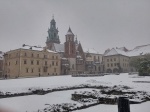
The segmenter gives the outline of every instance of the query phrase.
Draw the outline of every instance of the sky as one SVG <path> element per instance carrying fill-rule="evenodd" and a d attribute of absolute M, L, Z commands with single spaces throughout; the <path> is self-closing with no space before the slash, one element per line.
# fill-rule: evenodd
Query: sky
<path fill-rule="evenodd" d="M 22 44 L 26 44 L 35 46 L 36 45 L 45 46 L 46 38 L 48 34 L 47 32 L 53 15 L 54 13 L 54 18 L 59 31 L 59 35 L 61 43 L 65 43 L 65 34 L 66 34 L 70 25 L 72 31 L 77 37 L 81 43 L 83 48 L 95 48 L 98 52 L 102 54 L 106 49 L 116 47 L 127 47 L 128 49 L 132 49 L 136 46 L 150 44 L 150 0 L 0 0 L 0 51 L 4 51 L 4 52 L 22 47 Z"/>

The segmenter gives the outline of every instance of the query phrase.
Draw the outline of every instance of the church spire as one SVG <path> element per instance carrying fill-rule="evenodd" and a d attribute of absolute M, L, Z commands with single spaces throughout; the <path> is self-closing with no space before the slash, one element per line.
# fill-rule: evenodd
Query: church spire
<path fill-rule="evenodd" d="M 58 32 L 58 28 L 56 28 L 56 23 L 54 19 L 54 15 L 53 14 L 52 19 L 50 23 L 50 28 L 48 28 L 48 36 L 46 41 L 47 47 L 48 45 L 50 50 L 51 48 L 52 45 L 50 44 L 55 43 L 60 44 L 60 42 Z"/>
<path fill-rule="evenodd" d="M 68 31 L 66 35 L 74 35 L 72 32 L 71 27 L 70 29 L 70 25 Z"/>
<path fill-rule="evenodd" d="M 76 36 L 75 43 L 78 44 L 77 35 Z"/>

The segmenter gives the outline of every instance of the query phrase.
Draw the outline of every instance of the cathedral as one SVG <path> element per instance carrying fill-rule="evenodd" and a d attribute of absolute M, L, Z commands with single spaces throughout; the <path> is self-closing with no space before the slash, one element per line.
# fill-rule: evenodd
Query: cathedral
<path fill-rule="evenodd" d="M 59 32 L 57 26 L 56 28 L 56 23 L 53 17 L 50 23 L 50 28 L 48 28 L 48 37 L 47 35 L 46 45 L 48 49 L 59 53 L 61 57 L 61 73 L 62 75 L 73 74 L 79 74 L 84 73 L 85 69 L 85 55 L 80 42 L 79 43 L 76 37 L 75 39 L 75 36 L 70 27 L 69 28 L 65 36 L 64 35 L 66 42 L 65 40 L 64 44 L 61 44 L 58 33 Z"/>

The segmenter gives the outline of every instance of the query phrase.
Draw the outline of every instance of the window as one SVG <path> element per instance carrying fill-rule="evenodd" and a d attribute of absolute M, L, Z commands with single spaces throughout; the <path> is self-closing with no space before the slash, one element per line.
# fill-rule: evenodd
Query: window
<path fill-rule="evenodd" d="M 111 64 L 111 67 L 113 67 L 113 64 Z"/>
<path fill-rule="evenodd" d="M 24 56 L 27 56 L 26 52 L 25 51 Z"/>
<path fill-rule="evenodd" d="M 107 59 L 107 62 L 109 62 L 109 59 Z"/>
<path fill-rule="evenodd" d="M 95 62 L 96 58 L 94 55 L 94 60 Z"/>
<path fill-rule="evenodd" d="M 52 56 L 52 59 L 54 59 L 54 56 Z"/>
<path fill-rule="evenodd" d="M 116 66 L 116 63 L 114 63 L 114 66 Z"/>
<path fill-rule="evenodd" d="M 56 62 L 56 66 L 58 66 L 58 62 Z"/>
<path fill-rule="evenodd" d="M 52 66 L 54 66 L 54 61 L 52 61 Z"/>
<path fill-rule="evenodd" d="M 38 71 L 40 72 L 41 70 L 39 67 Z"/>
<path fill-rule="evenodd" d="M 28 73 L 28 68 L 26 68 L 26 73 Z"/>
<path fill-rule="evenodd" d="M 38 59 L 39 58 L 39 54 L 37 54 Z"/>
<path fill-rule="evenodd" d="M 43 70 L 45 72 L 47 72 L 47 67 L 44 67 Z"/>
<path fill-rule="evenodd" d="M 110 59 L 111 61 L 113 60 L 111 59 Z"/>
<path fill-rule="evenodd" d="M 33 71 L 35 70 L 31 69 L 31 73 L 35 72 Z"/>
<path fill-rule="evenodd" d="M 116 61 L 116 58 L 114 58 L 114 61 Z"/>
<path fill-rule="evenodd" d="M 47 61 L 45 61 L 45 65 L 47 65 Z"/>
<path fill-rule="evenodd" d="M 39 65 L 39 60 L 37 60 L 37 65 Z"/>
<path fill-rule="evenodd" d="M 107 67 L 109 67 L 109 64 L 107 64 Z"/>
<path fill-rule="evenodd" d="M 10 63 L 9 61 L 9 65 L 10 67 Z"/>
<path fill-rule="evenodd" d="M 31 61 L 31 65 L 35 64 L 34 63 L 32 59 Z"/>
<path fill-rule="evenodd" d="M 27 60 L 24 60 L 24 64 L 27 64 Z"/>
<path fill-rule="evenodd" d="M 33 53 L 32 52 L 31 57 L 34 57 Z"/>
<path fill-rule="evenodd" d="M 16 66 L 18 62 L 16 60 Z"/>
<path fill-rule="evenodd" d="M 44 58 L 47 58 L 47 55 L 44 55 Z"/>
<path fill-rule="evenodd" d="M 58 59 L 58 56 L 56 56 L 56 59 Z"/>
<path fill-rule="evenodd" d="M 99 67 L 99 71 L 102 71 L 100 69 L 100 65 Z"/>

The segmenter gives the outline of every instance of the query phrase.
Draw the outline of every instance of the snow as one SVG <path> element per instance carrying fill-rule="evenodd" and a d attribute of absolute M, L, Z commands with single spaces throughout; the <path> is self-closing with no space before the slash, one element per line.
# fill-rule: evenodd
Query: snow
<path fill-rule="evenodd" d="M 148 53 L 150 53 L 150 44 L 147 45 L 139 46 L 136 47 L 132 50 L 127 51 L 127 52 L 123 50 L 125 49 L 121 48 L 113 48 L 104 55 L 105 56 L 117 55 L 120 54 L 126 56 L 132 57 L 133 56 L 137 56 L 144 55 Z"/>
<path fill-rule="evenodd" d="M 39 51 L 43 51 L 45 49 L 42 47 L 32 47 L 32 49 L 30 49 L 30 47 L 29 46 L 25 46 L 25 47 L 20 48 L 22 49 L 32 50 Z M 51 50 L 46 49 L 47 51 L 53 53 L 58 53 Z"/>
<path fill-rule="evenodd" d="M 67 90 L 68 91 L 63 91 L 50 93 L 45 95 L 35 95 L 27 96 L 17 97 L 2 99 L 0 99 L 0 105 L 4 107 L 9 107 L 9 108 L 14 110 L 15 108 L 15 112 L 22 112 L 19 110 L 29 111 L 31 112 L 36 111 L 39 109 L 43 109 L 48 106 L 44 105 L 47 104 L 56 104 L 65 103 L 63 102 L 68 103 L 76 103 L 75 101 L 71 100 L 71 94 L 74 93 L 74 90 Z M 94 89 L 83 89 L 83 90 L 87 91 L 91 91 Z M 76 91 L 80 91 L 80 88 L 79 90 L 75 90 Z M 56 100 L 57 99 L 59 100 Z"/>
<path fill-rule="evenodd" d="M 99 105 L 85 109 L 79 110 L 77 111 L 73 111 L 76 112 L 118 112 L 118 108 L 117 105 L 106 105 L 102 104 L 100 105 Z M 133 112 L 149 112 L 150 108 L 149 105 L 150 107 L 150 102 L 144 102 L 146 103 L 138 104 L 130 105 L 130 111 Z"/>
<path fill-rule="evenodd" d="M 64 52 L 64 44 L 60 44 L 54 43 L 55 51 L 58 52 Z"/>
<path fill-rule="evenodd" d="M 61 76 L 42 77 L 32 78 L 13 79 L 4 80 L 0 80 L 0 91 L 11 92 L 28 92 L 28 89 L 31 88 L 52 88 L 64 86 L 73 86 L 83 84 L 100 85 L 112 86 L 117 85 L 124 85 L 132 87 L 137 90 L 146 90 L 150 92 L 150 88 L 149 83 L 135 83 L 132 81 L 150 81 L 150 77 L 140 77 L 136 75 L 128 75 L 127 73 L 123 73 L 119 75 L 107 75 L 100 77 L 71 77 L 71 75 Z"/>
<path fill-rule="evenodd" d="M 43 47 L 33 47 L 32 46 L 32 50 L 42 51 L 43 49 Z M 22 49 L 30 49 L 31 47 L 27 46 L 23 46 L 25 47 L 22 47 Z"/>
<path fill-rule="evenodd" d="M 19 93 L 22 92 L 29 92 L 28 88 L 42 88 L 44 89 L 49 88 L 53 88 L 67 86 L 73 86 L 82 84 L 99 85 L 113 86 L 116 85 L 123 85 L 128 86 L 132 88 L 131 90 L 135 90 L 142 91 L 150 92 L 150 83 L 136 83 L 132 81 L 150 81 L 150 77 L 146 76 L 145 77 L 141 77 L 136 75 L 128 75 L 127 73 L 123 73 L 119 75 L 107 75 L 100 77 L 71 77 L 70 75 L 64 76 L 60 76 L 42 77 L 32 78 L 16 79 L 0 80 L 0 91 L 5 92 Z M 46 106 L 45 104 L 69 103 L 73 103 L 75 102 L 71 100 L 71 94 L 75 92 L 73 91 L 78 91 L 83 90 L 90 91 L 93 89 L 77 89 L 79 90 L 74 90 L 60 91 L 49 93 L 45 95 L 33 95 L 17 97 L 8 98 L 0 99 L 0 105 L 3 107 L 12 108 L 10 109 L 15 110 L 19 112 L 25 112 L 26 110 L 31 111 L 37 111 L 38 109 L 42 109 Z M 78 110 L 78 112 L 97 112 L 100 110 L 103 112 L 109 112 L 113 111 L 113 112 L 117 111 L 117 105 L 99 105 L 97 106 L 96 106 L 81 110 Z M 145 109 L 145 111 L 143 112 L 148 112 L 149 109 L 150 111 L 150 107 L 147 105 L 150 105 L 150 102 L 146 102 L 141 104 L 135 105 L 131 105 L 131 112 L 141 112 L 141 110 Z"/>
<path fill-rule="evenodd" d="M 128 53 L 128 56 L 136 56 L 143 55 L 149 53 L 150 53 L 150 43 L 149 45 L 139 46 L 136 47 L 132 50 L 126 53 Z"/>
<path fill-rule="evenodd" d="M 86 53 L 98 54 L 100 53 L 93 48 L 83 48 L 83 51 Z"/>
<path fill-rule="evenodd" d="M 4 53 L 0 51 L 0 60 L 3 60 L 3 57 Z"/>
<path fill-rule="evenodd" d="M 73 33 L 71 32 L 67 32 L 66 36 L 67 35 L 73 35 Z"/>

